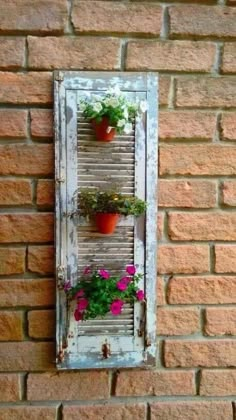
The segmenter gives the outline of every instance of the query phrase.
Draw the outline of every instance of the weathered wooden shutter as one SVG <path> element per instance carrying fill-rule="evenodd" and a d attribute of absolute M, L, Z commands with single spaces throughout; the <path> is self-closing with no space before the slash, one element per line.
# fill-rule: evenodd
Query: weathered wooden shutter
<path fill-rule="evenodd" d="M 157 206 L 157 189 L 157 77 L 149 73 L 55 72 L 55 150 L 56 172 L 56 249 L 57 289 L 57 367 L 63 369 L 150 366 L 155 364 L 156 344 L 156 298 Z M 69 278 L 74 285 L 82 269 L 90 264 L 113 271 L 121 271 L 128 262 L 139 265 L 138 271 L 144 273 L 144 279 L 139 286 L 145 288 L 146 302 L 133 305 L 126 305 L 121 315 L 116 317 L 108 315 L 103 319 L 76 322 L 73 317 L 74 305 L 68 305 L 63 285 Z M 81 221 L 70 216 L 77 208 L 75 191 L 83 187 L 100 186 L 112 182 L 118 183 L 120 192 L 135 195 L 147 201 L 148 206 L 145 217 L 134 219 L 130 217 L 120 221 L 114 235 L 102 235 L 97 233 L 93 223 Z M 135 121 L 133 132 L 128 135 L 118 135 L 111 143 L 103 143 L 95 140 L 91 124 L 83 117 L 79 107 L 79 102 L 86 92 L 103 95 L 107 88 L 117 84 L 130 100 L 147 100 L 149 108 L 141 120 Z"/>

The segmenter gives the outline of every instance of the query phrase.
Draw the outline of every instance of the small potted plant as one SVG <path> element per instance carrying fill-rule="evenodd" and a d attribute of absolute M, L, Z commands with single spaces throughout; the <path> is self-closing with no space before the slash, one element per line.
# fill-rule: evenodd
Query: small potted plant
<path fill-rule="evenodd" d="M 82 189 L 78 196 L 78 214 L 83 217 L 90 217 L 95 218 L 96 224 L 99 232 L 105 234 L 110 234 L 114 232 L 116 226 L 120 216 L 125 216 L 132 215 L 137 217 L 144 213 L 146 208 L 146 203 L 142 200 L 136 197 L 126 195 L 112 191 Z"/>
<path fill-rule="evenodd" d="M 141 113 L 147 111 L 147 105 L 146 101 L 134 102 L 130 102 L 120 90 L 118 86 L 108 89 L 103 97 L 98 95 L 92 94 L 84 98 L 80 102 L 80 109 L 85 117 L 90 120 L 94 129 L 97 140 L 109 142 L 113 139 L 116 133 L 121 134 L 123 133 L 128 134 L 132 131 L 134 118 L 141 115 Z"/>
<path fill-rule="evenodd" d="M 76 301 L 76 307 L 74 313 L 74 317 L 76 321 L 80 321 L 84 320 L 93 319 L 97 317 L 103 317 L 110 312 L 112 315 L 116 316 L 122 313 L 122 308 L 125 303 L 131 303 L 144 300 L 144 291 L 139 288 L 138 284 L 142 277 L 142 274 L 136 273 L 136 267 L 133 265 L 127 265 L 125 275 L 111 275 L 108 270 L 104 269 L 97 270 L 86 267 L 81 277 L 78 281 L 76 285 L 72 287 L 69 281 L 65 283 L 64 289 L 67 295 L 69 301 Z"/>

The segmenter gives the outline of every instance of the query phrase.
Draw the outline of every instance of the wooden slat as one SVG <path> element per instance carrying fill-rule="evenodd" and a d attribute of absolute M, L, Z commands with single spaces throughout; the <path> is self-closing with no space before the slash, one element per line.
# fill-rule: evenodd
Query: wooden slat
<path fill-rule="evenodd" d="M 98 187 L 107 186 L 107 183 L 113 180 L 119 183 L 119 190 L 123 193 L 134 194 L 135 165 L 134 152 L 135 143 L 134 130 L 128 135 L 116 136 L 114 140 L 110 143 L 104 143 L 96 141 L 91 124 L 82 115 L 78 108 L 77 117 L 77 186 L 80 192 L 81 188 L 93 185 Z M 80 222 L 77 227 L 78 243 L 78 275 L 82 274 L 84 267 L 88 265 L 99 268 L 105 268 L 109 270 L 113 273 L 123 270 L 126 263 L 132 263 L 134 260 L 134 228 L 129 226 L 123 227 L 117 227 L 115 234 L 108 237 L 97 233 L 93 223 L 89 223 L 86 228 L 83 222 Z M 121 316 L 113 317 L 108 314 L 104 319 L 89 320 L 78 324 L 78 335 L 116 335 L 120 336 L 125 335 L 133 335 L 134 331 L 133 306 L 129 311 L 123 312 Z"/>

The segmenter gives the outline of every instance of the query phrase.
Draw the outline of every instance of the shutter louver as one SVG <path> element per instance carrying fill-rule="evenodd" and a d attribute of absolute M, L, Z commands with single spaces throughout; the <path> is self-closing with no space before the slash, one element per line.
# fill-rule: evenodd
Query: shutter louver
<path fill-rule="evenodd" d="M 121 272 L 126 264 L 134 263 L 139 266 L 138 271 L 144 273 L 144 278 L 139 287 L 146 288 L 147 305 L 138 302 L 133 305 L 126 304 L 121 315 L 117 316 L 108 313 L 105 318 L 76 322 L 73 316 L 74 309 L 73 303 L 68 307 L 63 289 L 59 288 L 58 294 L 57 319 L 58 368 L 77 368 L 133 366 L 153 365 L 155 358 L 155 314 L 150 315 L 155 307 L 156 243 L 156 157 L 157 130 L 156 126 L 157 114 L 156 98 L 157 94 L 156 77 L 151 75 L 135 74 L 112 74 L 60 72 L 55 74 L 56 163 L 58 180 L 56 196 L 57 226 L 56 232 L 57 252 L 57 265 L 60 269 L 58 280 L 59 286 L 69 278 L 75 284 L 84 267 L 90 265 L 99 268 L 105 268 L 112 272 Z M 86 91 L 102 95 L 111 83 L 117 83 L 130 100 L 154 99 L 152 111 L 153 117 L 134 122 L 134 130 L 128 135 L 117 135 L 111 143 L 96 142 L 90 122 L 84 118 L 79 108 L 79 102 Z M 146 217 L 121 219 L 113 235 L 103 235 L 98 233 L 93 222 L 69 216 L 77 209 L 76 192 L 84 188 L 101 187 L 115 183 L 123 194 L 135 195 L 144 200 L 150 195 Z M 103 346 L 109 346 L 110 358 L 104 358 Z M 146 174 L 150 170 L 151 177 L 148 183 Z M 145 225 L 151 222 L 151 229 Z M 153 294 L 148 297 L 147 290 Z M 150 164 L 149 170 L 147 164 L 148 159 Z"/>

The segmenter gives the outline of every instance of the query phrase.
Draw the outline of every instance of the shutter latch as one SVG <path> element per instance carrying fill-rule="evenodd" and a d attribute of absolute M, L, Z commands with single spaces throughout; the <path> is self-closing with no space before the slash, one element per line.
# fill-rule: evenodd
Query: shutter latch
<path fill-rule="evenodd" d="M 55 80 L 60 82 L 64 80 L 64 74 L 62 72 L 58 71 L 56 72 L 55 73 Z"/>
<path fill-rule="evenodd" d="M 57 285 L 59 289 L 63 288 L 63 286 L 65 282 L 65 267 L 61 265 L 60 265 L 58 266 L 57 267 Z"/>
<path fill-rule="evenodd" d="M 108 359 L 110 357 L 111 353 L 111 351 L 110 344 L 107 343 L 107 339 L 103 345 L 102 346 L 102 350 L 101 348 L 103 359 Z"/>

